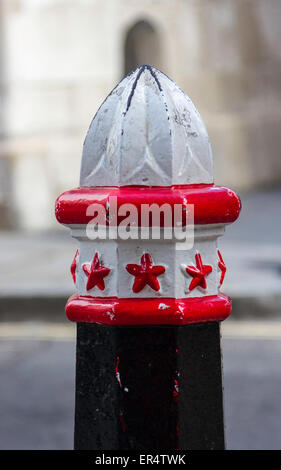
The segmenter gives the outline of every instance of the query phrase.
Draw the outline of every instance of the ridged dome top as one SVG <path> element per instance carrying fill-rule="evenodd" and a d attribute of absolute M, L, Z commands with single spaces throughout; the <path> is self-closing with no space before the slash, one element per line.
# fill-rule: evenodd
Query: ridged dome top
<path fill-rule="evenodd" d="M 80 186 L 112 186 L 133 185 L 166 186 L 180 184 L 213 183 L 213 170 L 212 153 L 208 135 L 204 124 L 199 113 L 190 99 L 176 84 L 160 71 L 148 65 L 143 65 L 123 79 L 102 104 L 91 123 L 84 143 L 82 161 L 80 181 Z"/>

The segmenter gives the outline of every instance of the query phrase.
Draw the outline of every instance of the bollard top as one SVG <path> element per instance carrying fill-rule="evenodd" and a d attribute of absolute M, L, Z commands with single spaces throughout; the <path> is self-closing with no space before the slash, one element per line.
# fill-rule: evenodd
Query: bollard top
<path fill-rule="evenodd" d="M 231 311 L 231 300 L 220 292 L 226 269 L 221 253 L 217 251 L 217 238 L 222 235 L 225 225 L 236 220 L 241 208 L 239 197 L 230 189 L 213 185 L 212 154 L 208 135 L 201 117 L 192 102 L 173 81 L 153 67 L 144 64 L 122 80 L 101 106 L 91 124 L 84 143 L 81 171 L 80 187 L 63 193 L 56 201 L 56 215 L 58 222 L 70 226 L 73 236 L 82 242 L 71 266 L 71 272 L 78 289 L 77 295 L 69 299 L 66 308 L 68 319 L 79 322 L 93 322 L 112 325 L 180 325 L 224 320 Z M 194 245 L 177 243 L 179 227 L 188 227 L 189 210 L 193 213 Z M 142 209 L 152 210 L 156 206 L 159 210 L 158 217 L 143 218 Z M 128 226 L 137 229 L 127 238 L 118 230 Z M 101 226 L 97 238 L 88 228 L 97 225 Z M 159 228 L 159 235 L 155 237 L 152 230 L 144 231 L 149 228 Z M 173 233 L 164 238 L 166 227 L 173 229 Z M 188 242 L 189 231 L 184 232 L 184 237 L 178 239 Z M 165 208 L 172 217 L 165 220 Z M 175 216 L 177 211 L 181 213 L 181 221 Z"/>
<path fill-rule="evenodd" d="M 84 142 L 80 180 L 80 186 L 122 186 L 131 185 L 164 186 L 187 184 L 213 183 L 213 164 L 211 147 L 207 131 L 200 115 L 190 98 L 170 79 L 164 74 L 155 68 L 148 65 L 143 65 L 124 78 L 109 95 L 101 106 L 93 119 Z"/>

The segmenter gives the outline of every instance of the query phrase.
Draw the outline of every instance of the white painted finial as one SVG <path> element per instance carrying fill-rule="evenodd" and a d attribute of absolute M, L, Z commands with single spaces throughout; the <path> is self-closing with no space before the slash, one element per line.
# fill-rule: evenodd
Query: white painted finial
<path fill-rule="evenodd" d="M 84 143 L 80 181 L 80 186 L 112 186 L 133 185 L 166 186 L 181 184 L 213 183 L 213 168 L 212 153 L 208 135 L 204 124 L 199 113 L 192 102 L 175 83 L 160 71 L 148 65 L 143 65 L 124 78 L 105 100 L 92 121 Z"/>

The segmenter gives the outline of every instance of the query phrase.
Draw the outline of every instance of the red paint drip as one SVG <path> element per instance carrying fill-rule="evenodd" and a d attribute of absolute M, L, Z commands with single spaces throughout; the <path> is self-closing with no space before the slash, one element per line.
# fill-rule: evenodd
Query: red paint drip
<path fill-rule="evenodd" d="M 179 396 L 179 384 L 178 379 L 175 378 L 174 381 L 173 400 L 176 405 L 178 404 Z M 179 450 L 180 446 L 179 439 L 179 422 L 177 422 L 176 429 L 176 450 Z M 178 376 L 178 371 L 176 371 L 176 376 Z M 178 352 L 177 348 L 176 351 L 177 352 Z"/>
<path fill-rule="evenodd" d="M 116 377 L 119 384 L 122 389 L 122 385 L 120 376 L 119 367 L 119 363 L 120 359 L 118 355 L 117 357 L 116 368 Z"/>
<path fill-rule="evenodd" d="M 179 390 L 179 386 L 178 381 L 177 379 L 174 379 L 174 383 L 173 398 L 175 403 L 178 403 Z"/>

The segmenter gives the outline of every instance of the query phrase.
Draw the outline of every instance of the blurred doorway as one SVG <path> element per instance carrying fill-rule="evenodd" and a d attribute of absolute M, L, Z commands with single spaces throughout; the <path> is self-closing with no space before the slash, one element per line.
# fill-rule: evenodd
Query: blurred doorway
<path fill-rule="evenodd" d="M 124 71 L 126 75 L 137 67 L 144 64 L 152 65 L 160 69 L 162 68 L 160 34 L 152 24 L 145 20 L 140 20 L 129 29 L 126 35 L 124 49 Z"/>

